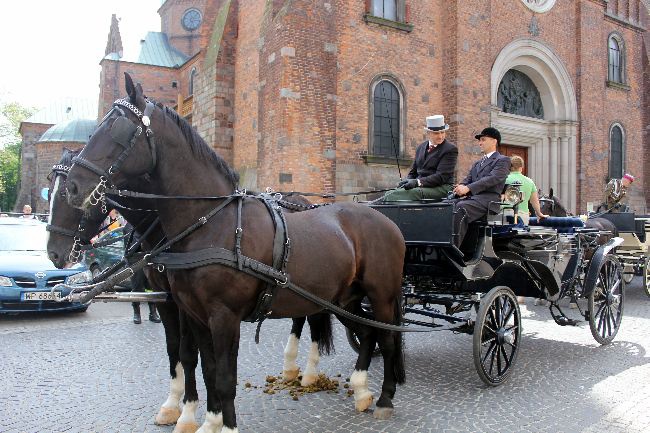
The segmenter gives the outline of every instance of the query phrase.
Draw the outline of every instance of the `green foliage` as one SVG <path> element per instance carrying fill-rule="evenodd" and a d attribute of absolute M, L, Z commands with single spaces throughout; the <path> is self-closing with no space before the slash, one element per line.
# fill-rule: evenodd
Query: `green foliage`
<path fill-rule="evenodd" d="M 0 209 L 7 211 L 13 209 L 15 202 L 17 198 L 21 167 L 20 161 L 22 142 L 18 130 L 21 122 L 30 116 L 34 112 L 34 108 L 28 108 L 14 102 L 3 104 L 0 108 Z"/>

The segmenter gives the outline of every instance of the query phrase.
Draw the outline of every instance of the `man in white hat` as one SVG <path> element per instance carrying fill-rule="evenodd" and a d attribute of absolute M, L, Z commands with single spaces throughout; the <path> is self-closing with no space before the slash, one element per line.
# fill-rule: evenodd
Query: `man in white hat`
<path fill-rule="evenodd" d="M 397 189 L 388 193 L 384 197 L 384 201 L 411 201 L 425 199 L 441 199 L 446 198 L 448 194 L 453 188 L 455 171 L 458 155 L 458 149 L 454 144 L 446 140 L 446 132 L 450 127 L 445 122 L 444 115 L 435 115 L 426 117 L 426 128 L 427 140 L 417 147 L 413 164 L 405 180 L 400 181 Z"/>

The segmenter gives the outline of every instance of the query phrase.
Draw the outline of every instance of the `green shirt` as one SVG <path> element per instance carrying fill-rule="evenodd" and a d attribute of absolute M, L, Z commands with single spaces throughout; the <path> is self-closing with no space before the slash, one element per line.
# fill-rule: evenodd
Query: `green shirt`
<path fill-rule="evenodd" d="M 518 212 L 524 214 L 529 214 L 528 203 L 533 192 L 537 190 L 536 186 L 532 179 L 529 178 L 519 172 L 511 172 L 508 176 L 506 180 L 506 184 L 511 184 L 517 182 L 521 183 L 520 190 L 523 194 L 523 201 L 519 204 L 518 208 Z"/>

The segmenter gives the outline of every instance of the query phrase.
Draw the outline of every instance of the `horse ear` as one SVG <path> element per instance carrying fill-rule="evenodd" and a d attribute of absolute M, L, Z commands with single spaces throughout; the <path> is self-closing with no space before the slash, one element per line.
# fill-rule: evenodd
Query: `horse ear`
<path fill-rule="evenodd" d="M 136 85 L 136 89 L 137 95 L 143 95 L 144 93 L 143 89 L 140 83 L 137 83 Z"/>
<path fill-rule="evenodd" d="M 125 77 L 125 85 L 126 91 L 132 103 L 134 103 L 136 99 L 136 88 L 130 75 L 126 72 L 124 73 Z"/>
<path fill-rule="evenodd" d="M 549 193 L 549 197 L 552 198 L 554 194 L 552 193 L 554 193 L 553 188 L 550 188 Z"/>

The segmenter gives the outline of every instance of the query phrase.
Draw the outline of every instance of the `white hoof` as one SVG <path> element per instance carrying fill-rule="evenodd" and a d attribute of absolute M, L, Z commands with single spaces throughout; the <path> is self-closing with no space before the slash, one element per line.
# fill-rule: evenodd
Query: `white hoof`
<path fill-rule="evenodd" d="M 164 425 L 171 425 L 175 424 L 181 415 L 181 411 L 179 407 L 161 407 L 159 411 L 154 420 L 155 425 L 163 426 Z"/>
<path fill-rule="evenodd" d="M 365 393 L 367 394 L 360 396 L 358 399 L 355 392 L 355 409 L 359 412 L 363 412 L 369 409 L 370 405 L 371 406 L 374 399 L 373 395 L 369 392 Z"/>
<path fill-rule="evenodd" d="M 317 382 L 318 376 L 316 375 L 310 375 L 304 374 L 301 381 L 301 386 L 306 387 L 312 385 Z"/>
<path fill-rule="evenodd" d="M 288 370 L 283 370 L 282 376 L 284 381 L 289 382 L 295 380 L 299 375 L 300 370 L 301 369 L 297 368 L 296 369 Z"/>
<path fill-rule="evenodd" d="M 198 431 L 199 427 L 198 423 L 194 422 L 187 422 L 183 423 L 177 423 L 172 433 L 195 433 Z"/>
<path fill-rule="evenodd" d="M 375 419 L 380 420 L 387 420 L 391 418 L 394 412 L 394 408 L 390 408 L 376 407 L 374 411 L 373 415 Z"/>

